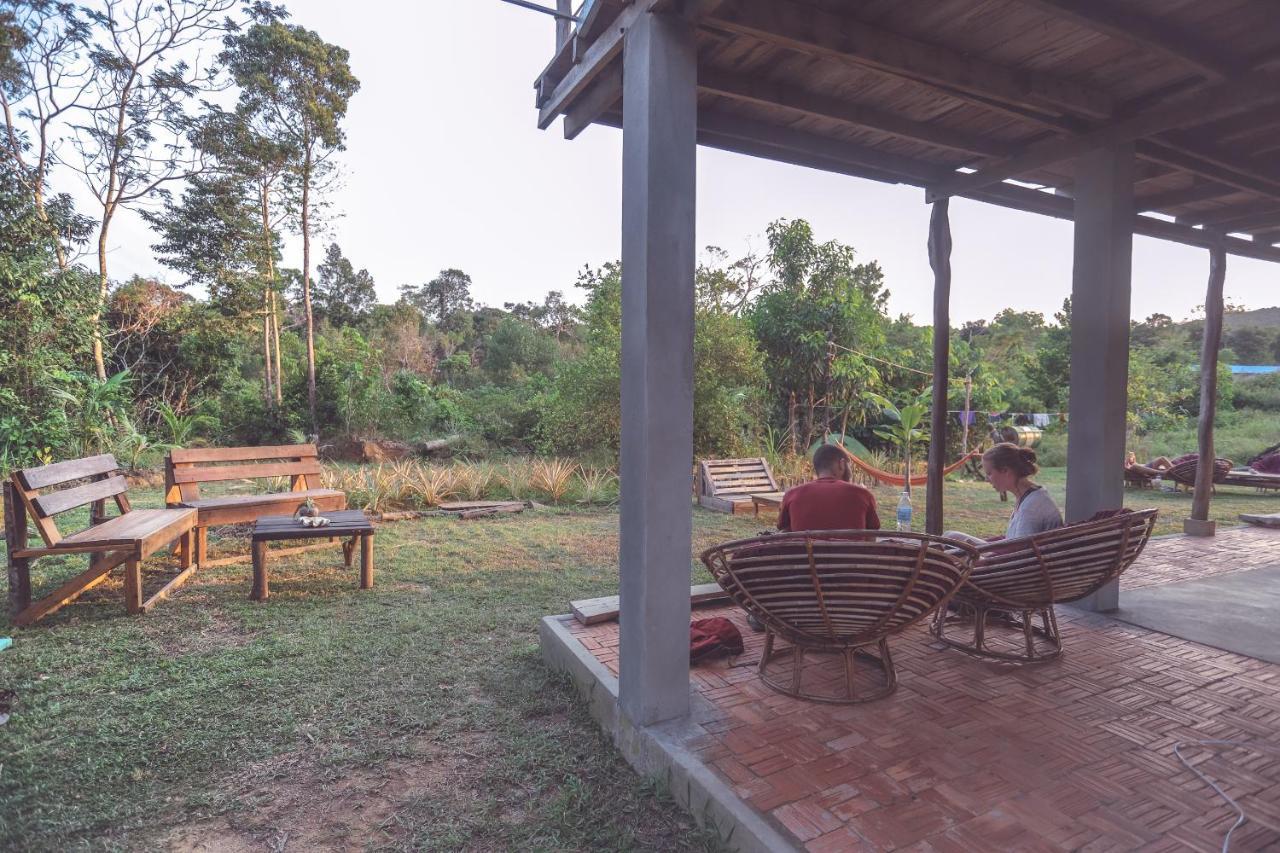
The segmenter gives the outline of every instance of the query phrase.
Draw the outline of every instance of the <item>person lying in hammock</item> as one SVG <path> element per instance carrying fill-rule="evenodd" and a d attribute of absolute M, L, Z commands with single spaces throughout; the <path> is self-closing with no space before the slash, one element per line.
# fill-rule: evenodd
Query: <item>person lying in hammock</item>
<path fill-rule="evenodd" d="M 817 479 L 788 489 L 783 497 L 777 527 L 783 531 L 864 529 L 878 530 L 881 526 L 874 494 L 866 487 L 852 483 L 852 472 L 844 450 L 834 444 L 824 444 L 815 451 L 812 462 Z"/>
<path fill-rule="evenodd" d="M 997 492 L 1012 492 L 1016 499 L 1015 508 L 1010 518 L 1004 539 L 1014 539 L 1030 536 L 1064 526 L 1062 515 L 1047 490 L 1029 479 L 1039 471 L 1036 453 L 1029 448 L 1021 448 L 1007 441 L 995 445 L 982 455 L 982 466 L 988 481 Z M 944 536 L 975 544 L 985 544 L 988 540 L 957 531 L 948 531 Z"/>
<path fill-rule="evenodd" d="M 1138 464 L 1135 452 L 1129 451 L 1126 456 L 1125 463 L 1126 471 L 1134 472 L 1151 477 L 1158 477 L 1165 471 L 1173 467 L 1173 461 L 1164 456 L 1159 456 L 1144 464 Z"/>

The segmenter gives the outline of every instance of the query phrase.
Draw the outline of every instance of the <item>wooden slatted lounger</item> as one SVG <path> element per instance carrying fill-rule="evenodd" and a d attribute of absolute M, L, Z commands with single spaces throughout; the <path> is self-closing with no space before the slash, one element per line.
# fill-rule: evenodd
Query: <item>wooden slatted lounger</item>
<path fill-rule="evenodd" d="M 1082 599 L 1117 577 L 1133 563 L 1149 539 L 1157 517 L 1156 508 L 1137 511 L 1122 511 L 1111 518 L 1071 525 L 1025 538 L 1000 541 L 979 547 L 979 561 L 953 600 L 952 611 L 939 610 L 932 627 L 934 635 L 948 645 L 982 657 L 1021 662 L 1048 661 L 1062 654 L 1062 646 L 1053 605 Z M 1019 630 L 1022 647 L 1016 651 L 992 650 L 985 634 L 993 616 Z M 955 640 L 945 635 L 948 626 L 971 622 L 972 640 Z M 1042 627 L 1034 627 L 1034 617 L 1041 617 Z"/>
<path fill-rule="evenodd" d="M 127 483 L 114 457 L 108 454 L 15 471 L 4 485 L 6 544 L 9 571 L 10 607 L 15 626 L 25 626 L 50 613 L 102 582 L 113 568 L 125 564 L 125 602 L 128 613 L 145 612 L 189 577 L 196 567 L 191 558 L 196 511 L 189 509 L 132 509 L 127 494 Z M 87 553 L 90 567 L 39 601 L 31 602 L 30 567 L 38 557 Z M 142 599 L 141 561 L 179 540 L 183 542 L 181 571 L 147 601 Z M 63 536 L 53 517 L 84 506 L 91 506 L 90 527 L 76 533 Z M 33 521 L 46 547 L 28 547 L 28 517 Z M 113 499 L 121 515 L 106 518 L 105 501 Z"/>
<path fill-rule="evenodd" d="M 757 458 L 706 460 L 699 463 L 697 482 L 698 503 L 706 508 L 732 514 L 750 514 L 755 511 L 752 496 L 756 494 L 781 496 L 781 491 L 765 458 Z"/>
<path fill-rule="evenodd" d="M 882 536 L 878 531 L 810 531 L 739 540 L 705 550 L 701 558 L 719 584 L 739 606 L 763 622 L 767 635 L 758 673 L 764 684 L 784 694 L 825 702 L 848 703 L 871 701 L 891 694 L 896 686 L 896 675 L 887 638 L 930 616 L 955 593 L 969 573 L 978 551 L 971 546 L 923 534 L 900 532 Z M 844 670 L 804 664 L 807 652 L 839 656 Z M 870 660 L 879 669 L 877 683 L 868 686 L 855 665 L 855 656 Z M 790 645 L 789 649 L 774 651 L 778 638 Z"/>

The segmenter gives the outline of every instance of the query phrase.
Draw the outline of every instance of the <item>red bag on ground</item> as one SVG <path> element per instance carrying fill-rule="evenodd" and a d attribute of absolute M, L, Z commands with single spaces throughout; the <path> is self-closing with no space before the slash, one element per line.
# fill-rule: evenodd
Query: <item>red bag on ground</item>
<path fill-rule="evenodd" d="M 733 655 L 740 654 L 744 651 L 743 639 L 737 627 L 730 620 L 720 617 L 692 621 L 690 628 L 690 662 L 694 663 L 711 658 L 721 653 Z"/>

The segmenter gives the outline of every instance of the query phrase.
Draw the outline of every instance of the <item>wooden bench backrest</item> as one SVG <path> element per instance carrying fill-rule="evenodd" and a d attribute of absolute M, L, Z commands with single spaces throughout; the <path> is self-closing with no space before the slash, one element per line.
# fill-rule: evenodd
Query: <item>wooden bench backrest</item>
<path fill-rule="evenodd" d="M 765 459 L 757 457 L 744 459 L 704 460 L 700 464 L 703 493 L 710 496 L 726 498 L 743 497 L 753 494 L 779 491 L 777 483 L 769 466 Z"/>
<path fill-rule="evenodd" d="M 15 491 L 48 546 L 56 545 L 62 538 L 53 516 L 88 505 L 92 505 L 91 524 L 97 523 L 104 516 L 106 499 L 114 499 L 121 513 L 131 511 L 127 495 L 128 485 L 114 457 L 110 453 L 14 471 L 11 477 Z M 59 486 L 57 490 L 41 492 Z"/>
<path fill-rule="evenodd" d="M 199 499 L 199 484 L 242 479 L 263 479 L 288 476 L 294 492 L 319 487 L 321 470 L 317 449 L 313 444 L 279 446 L 175 449 L 165 459 L 166 501 L 172 503 Z"/>
<path fill-rule="evenodd" d="M 875 533 L 865 531 L 812 531 L 731 542 L 703 552 L 702 559 L 718 582 L 740 606 L 753 613 L 785 637 L 831 646 L 870 641 L 894 633 L 928 616 L 955 592 L 968 574 L 977 551 L 964 545 L 949 549 L 938 547 L 943 540 L 921 534 L 895 534 L 905 541 L 874 540 Z"/>
<path fill-rule="evenodd" d="M 1044 607 L 1085 597 L 1120 575 L 1135 561 L 1149 539 L 1156 520 L 1157 509 L 1125 512 L 1108 519 L 1070 525 L 1023 539 L 995 543 L 979 548 L 981 556 L 970 578 L 971 583 L 993 598 L 1012 606 Z"/>

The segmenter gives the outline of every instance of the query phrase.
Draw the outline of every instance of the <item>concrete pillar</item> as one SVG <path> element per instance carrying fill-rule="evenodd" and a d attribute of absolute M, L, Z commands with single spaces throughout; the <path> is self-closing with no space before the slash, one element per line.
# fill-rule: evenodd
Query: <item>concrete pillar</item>
<path fill-rule="evenodd" d="M 638 726 L 686 715 L 689 707 L 689 641 L 692 508 L 691 504 L 695 237 L 696 57 L 692 25 L 677 16 L 645 14 L 626 34 L 624 54 L 622 361 L 620 702 L 623 713 Z"/>
<path fill-rule="evenodd" d="M 1098 511 L 1123 506 L 1123 463 L 1125 450 L 1133 219 L 1133 148 L 1131 144 L 1086 153 L 1077 159 L 1074 204 L 1075 211 L 1066 522 L 1085 520 Z M 1113 582 L 1079 604 L 1087 609 L 1105 611 L 1118 607 L 1118 583 Z"/>
<path fill-rule="evenodd" d="M 933 331 L 933 375 L 930 441 L 928 455 L 928 475 L 926 499 L 926 533 L 940 536 L 944 531 L 944 482 L 943 469 L 946 464 L 946 430 L 948 419 L 947 408 L 949 385 L 949 302 L 951 283 L 950 257 L 952 244 L 949 220 L 949 198 L 942 198 L 932 204 L 928 243 L 929 261 L 934 274 Z"/>

